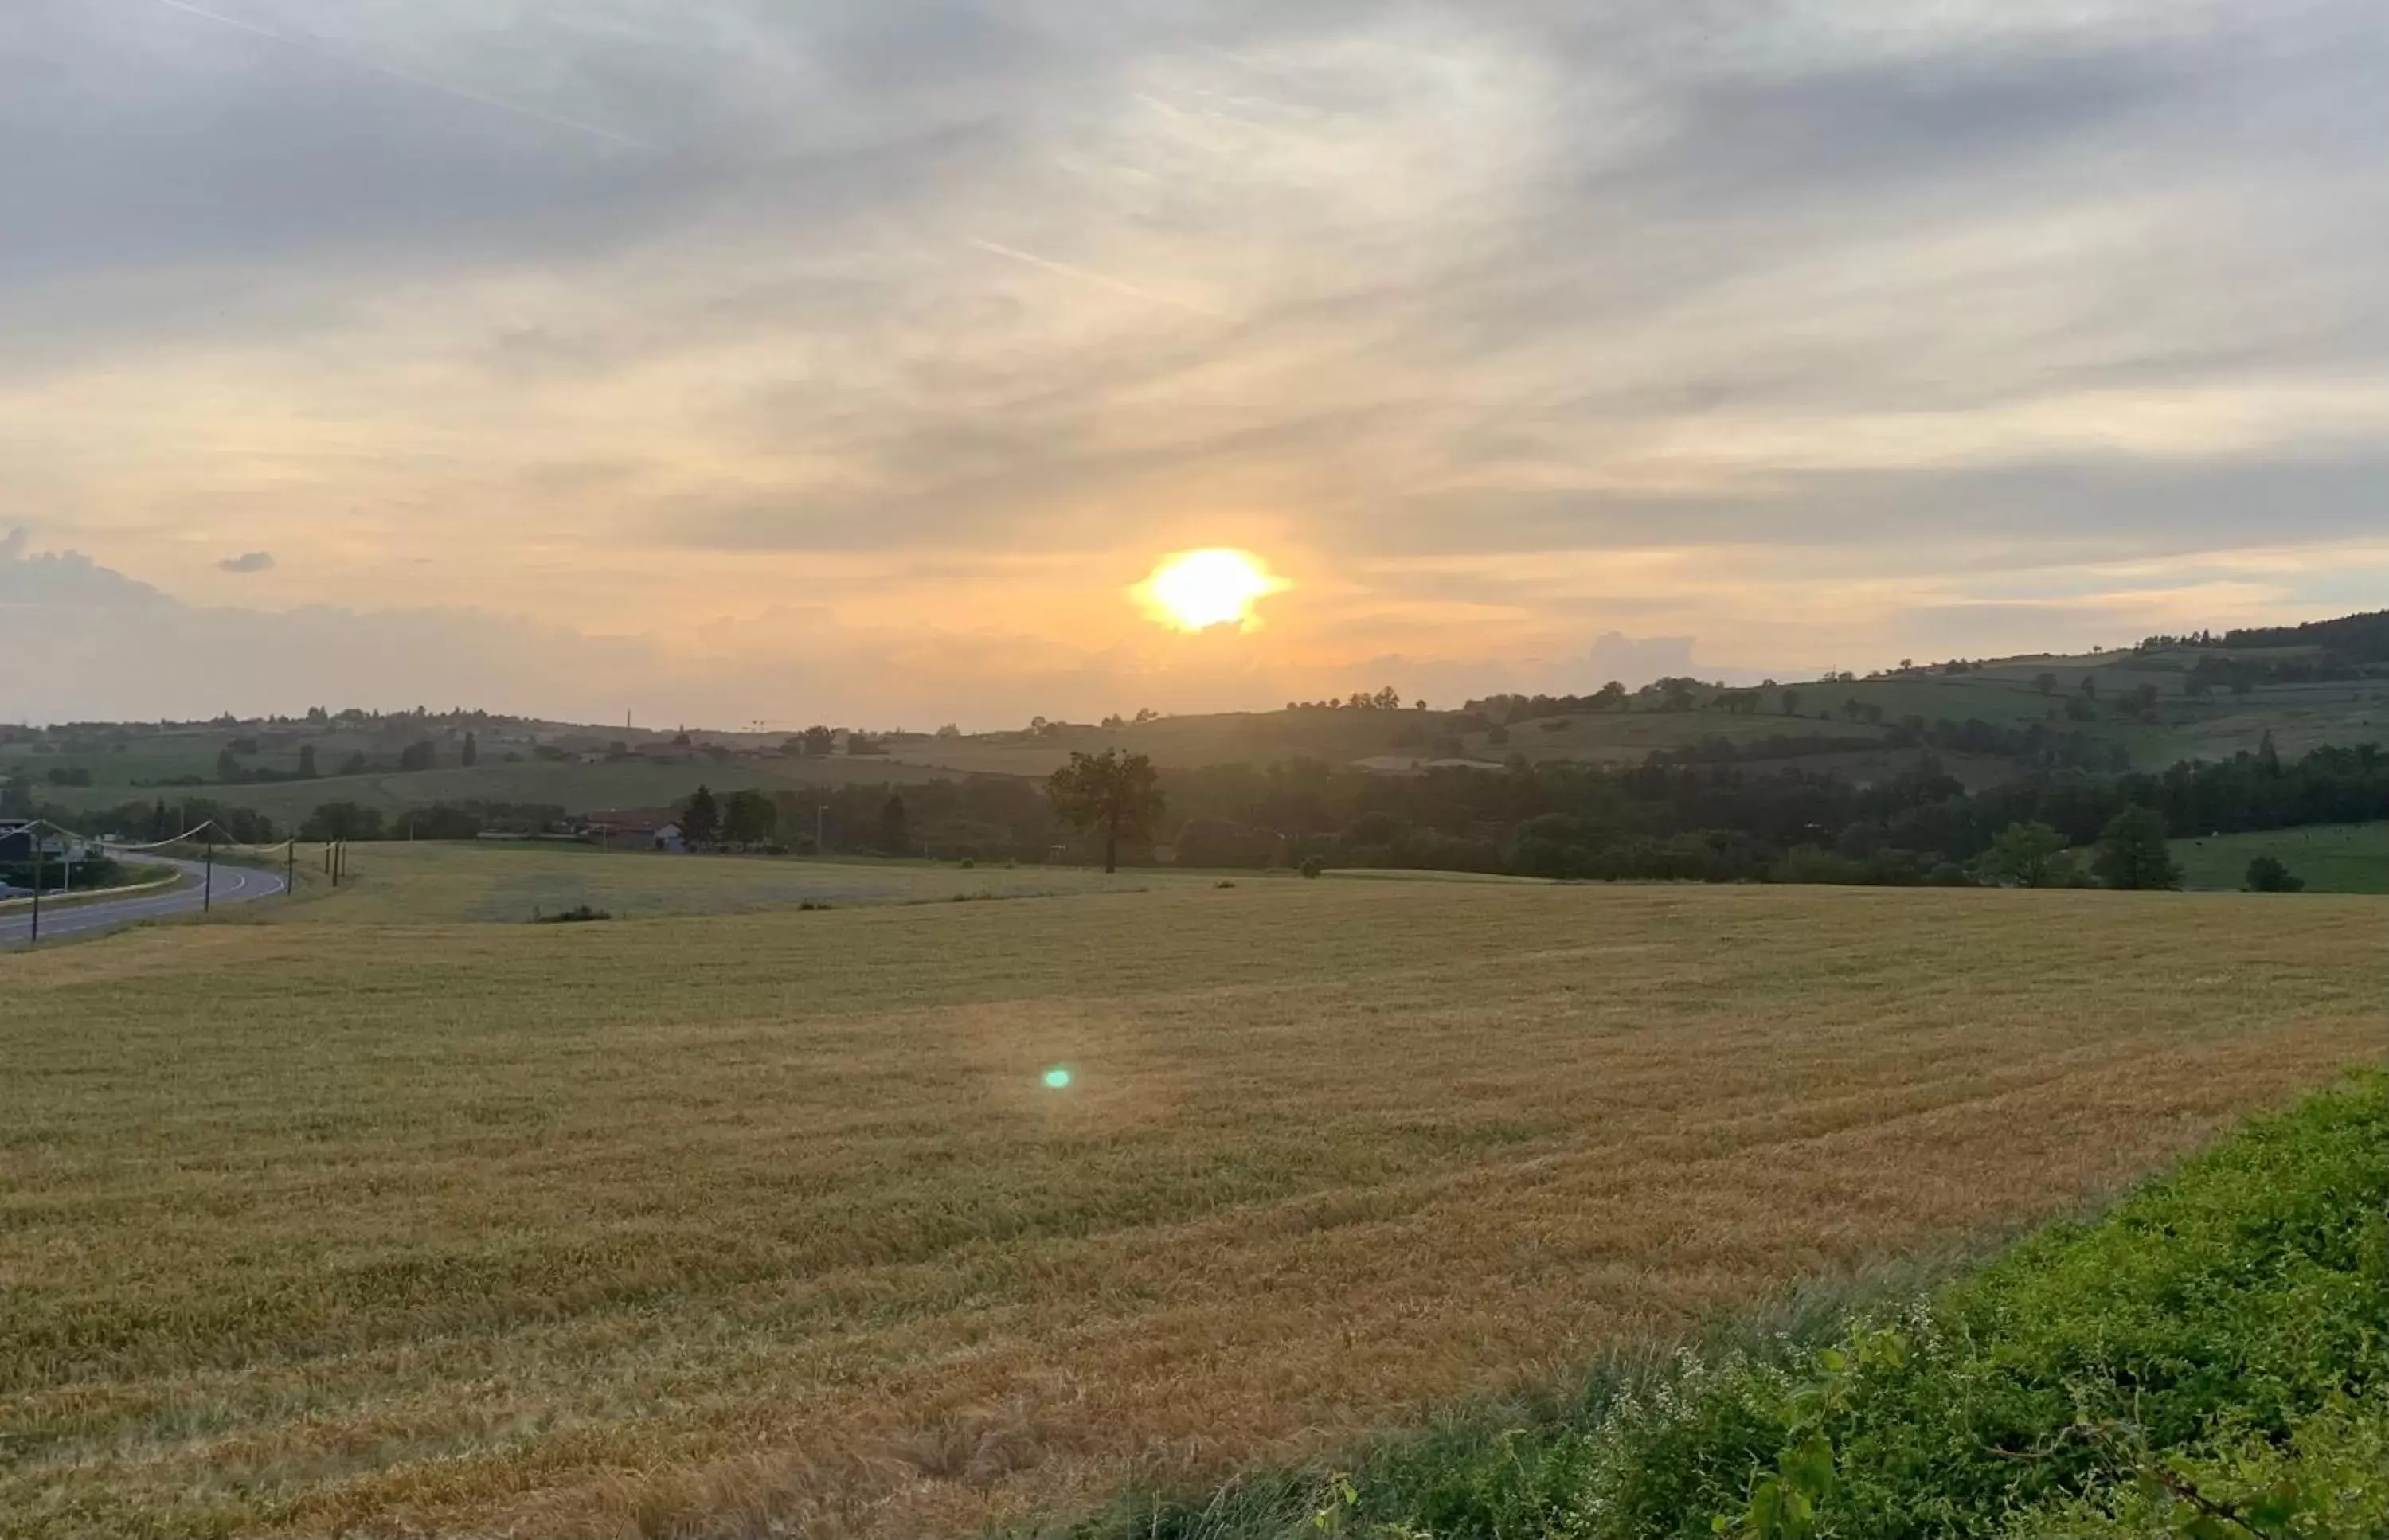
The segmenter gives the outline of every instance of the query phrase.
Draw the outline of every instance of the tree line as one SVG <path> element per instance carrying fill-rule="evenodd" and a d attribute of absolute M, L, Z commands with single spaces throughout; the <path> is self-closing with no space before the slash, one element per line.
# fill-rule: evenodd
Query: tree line
<path fill-rule="evenodd" d="M 2161 849 L 2166 834 L 2191 836 L 2389 819 L 2389 758 L 2377 745 L 2323 746 L 2289 760 L 2269 739 L 2221 762 L 2185 762 L 2155 774 L 2058 770 L 1973 792 L 1929 758 L 1872 785 L 1782 763 L 1654 761 L 1632 769 L 1517 762 L 1503 770 L 1451 768 L 1392 777 L 1315 760 L 1160 770 L 1135 754 L 1079 755 L 1048 783 L 1002 776 L 698 794 L 679 808 L 683 836 L 699 847 L 1037 861 L 1060 846 L 1080 859 L 1210 867 L 1348 866 L 1473 871 L 1566 878 L 1890 884 L 2155 880 L 2168 875 Z M 530 833 L 570 827 L 563 808 L 481 803 L 438 805 L 390 814 L 349 801 L 322 804 L 295 831 L 302 839 L 468 838 L 497 830 Z M 259 813 L 209 799 L 137 802 L 87 817 L 33 807 L 68 824 L 161 838 L 211 817 L 240 842 L 273 843 L 282 833 Z M 2104 870 L 2063 869 L 2064 851 L 2139 851 Z"/>

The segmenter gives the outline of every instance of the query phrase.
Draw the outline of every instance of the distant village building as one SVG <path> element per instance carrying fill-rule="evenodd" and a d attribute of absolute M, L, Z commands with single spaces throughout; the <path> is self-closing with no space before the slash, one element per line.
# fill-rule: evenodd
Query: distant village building
<path fill-rule="evenodd" d="M 685 849 L 677 816 L 667 810 L 645 809 L 616 809 L 593 812 L 583 817 L 581 837 L 604 849 L 629 850 L 652 850 L 681 853 Z"/>

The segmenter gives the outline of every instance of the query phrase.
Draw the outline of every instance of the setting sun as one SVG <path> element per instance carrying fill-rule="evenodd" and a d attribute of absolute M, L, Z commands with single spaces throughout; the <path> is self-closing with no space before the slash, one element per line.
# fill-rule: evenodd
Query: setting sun
<path fill-rule="evenodd" d="M 1136 593 L 1156 619 L 1183 630 L 1194 633 L 1228 624 L 1249 630 L 1258 623 L 1251 608 L 1257 600 L 1288 588 L 1288 583 L 1271 573 L 1263 560 L 1249 553 L 1230 549 L 1209 549 L 1174 554 L 1164 559 Z"/>

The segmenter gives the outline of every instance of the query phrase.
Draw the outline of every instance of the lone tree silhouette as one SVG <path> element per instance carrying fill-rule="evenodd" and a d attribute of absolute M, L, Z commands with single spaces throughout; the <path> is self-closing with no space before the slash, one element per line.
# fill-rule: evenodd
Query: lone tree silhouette
<path fill-rule="evenodd" d="M 1158 773 L 1146 756 L 1107 749 L 1099 755 L 1073 752 L 1068 764 L 1047 779 L 1047 793 L 1059 815 L 1080 828 L 1102 831 L 1105 843 L 1105 871 L 1109 873 L 1117 871 L 1118 849 L 1122 837 L 1142 837 L 1149 834 L 1165 803 L 1158 787 Z"/>

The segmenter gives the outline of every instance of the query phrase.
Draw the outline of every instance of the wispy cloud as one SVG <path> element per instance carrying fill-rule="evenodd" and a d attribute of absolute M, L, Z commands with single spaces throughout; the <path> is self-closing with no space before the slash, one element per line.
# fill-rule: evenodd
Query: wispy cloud
<path fill-rule="evenodd" d="M 1086 14 L 1024 0 L 512 0 L 499 27 L 481 1 L 0 0 L 8 49 L 57 89 L 0 94 L 0 141 L 60 148 L 0 159 L 0 452 L 6 505 L 106 566 L 44 558 L 44 577 L 210 594 L 233 538 L 306 572 L 308 595 L 371 614 L 393 592 L 563 631 L 726 636 L 799 599 L 829 630 L 759 636 L 852 662 L 859 694 L 909 688 L 1035 681 L 1053 712 L 1190 702 L 1269 678 L 1261 700 L 1382 684 L 1346 671 L 1397 655 L 1447 681 L 1583 666 L 1602 634 L 1699 638 L 1698 656 L 1762 666 L 1981 653 L 2043 624 L 2066 643 L 2343 605 L 2372 579 L 2315 555 L 2378 533 L 2389 381 L 2389 13 L 2370 0 L 2190 7 L 2160 0 L 1860 1 L 1764 6 L 1132 3 Z M 1255 548 L 1302 584 L 1238 650 L 1176 653 L 1118 598 L 1162 550 Z"/>
<path fill-rule="evenodd" d="M 981 238 L 972 237 L 965 243 L 973 248 L 1144 303 L 1157 305 L 1212 319 L 1226 319 L 1223 312 L 1147 288 L 1082 267 L 1068 264 Z"/>
<path fill-rule="evenodd" d="M 360 70 L 527 121 L 595 138 L 622 147 L 649 150 L 657 146 L 622 132 L 551 111 L 520 101 L 492 95 L 326 44 L 319 39 L 247 20 L 183 0 L 152 0 L 160 6 L 228 28 Z"/>

